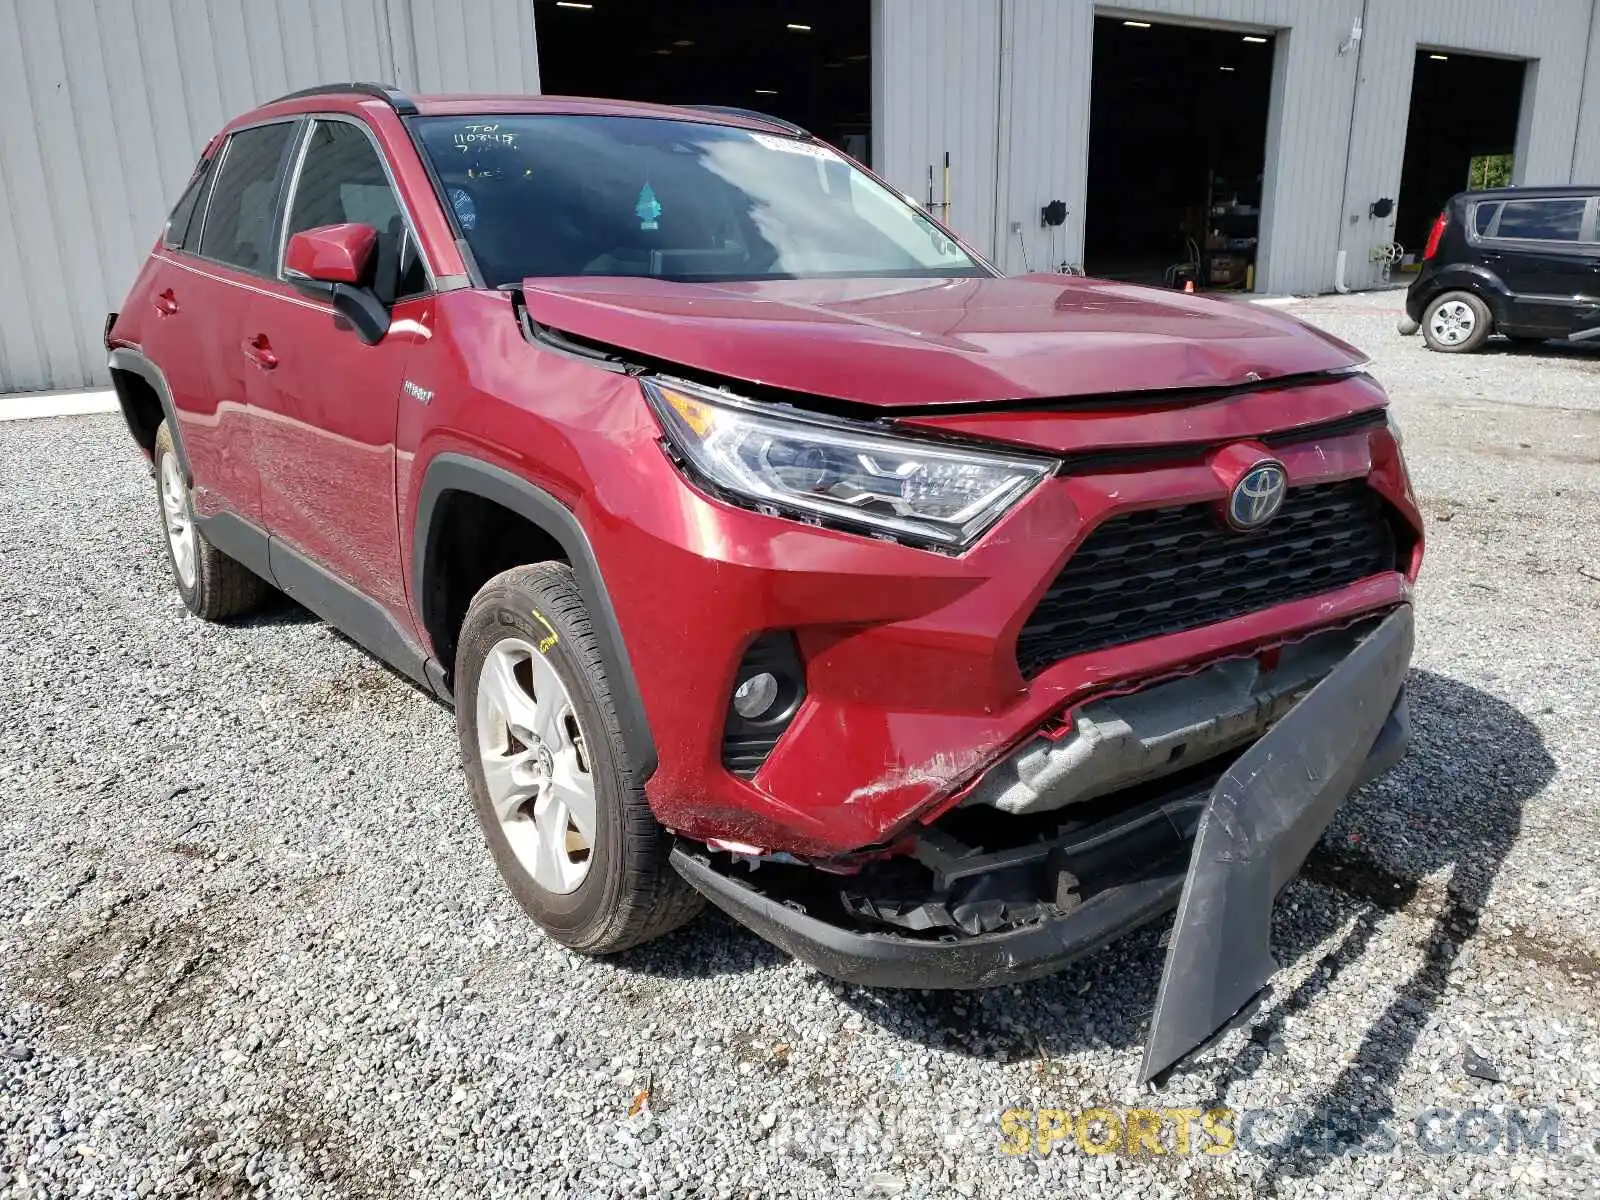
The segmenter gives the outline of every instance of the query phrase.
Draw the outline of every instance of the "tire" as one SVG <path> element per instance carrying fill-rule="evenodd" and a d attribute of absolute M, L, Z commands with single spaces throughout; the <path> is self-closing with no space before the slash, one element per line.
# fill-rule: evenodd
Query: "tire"
<path fill-rule="evenodd" d="M 187 608 L 198 617 L 216 622 L 245 614 L 258 607 L 271 590 L 264 580 L 211 544 L 195 523 L 190 489 L 176 455 L 169 425 L 163 420 L 156 435 L 153 452 L 157 493 L 169 562 L 176 587 Z"/>
<path fill-rule="evenodd" d="M 517 902 L 551 938 L 576 951 L 594 956 L 622 951 L 661 936 L 696 916 L 704 901 L 670 866 L 671 837 L 650 812 L 638 770 L 625 748 L 592 624 L 569 566 L 549 562 L 514 568 L 491 579 L 472 600 L 457 642 L 455 688 L 458 735 L 476 812 L 495 862 Z"/>
<path fill-rule="evenodd" d="M 1479 298 L 1466 290 L 1443 293 L 1428 305 L 1422 321 L 1422 333 L 1428 348 L 1445 353 L 1467 353 L 1480 349 L 1493 331 L 1493 318 L 1488 306 Z"/>

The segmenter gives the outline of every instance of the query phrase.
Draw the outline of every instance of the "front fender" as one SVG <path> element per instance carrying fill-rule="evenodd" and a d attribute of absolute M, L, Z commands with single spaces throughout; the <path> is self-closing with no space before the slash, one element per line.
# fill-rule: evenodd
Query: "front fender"
<path fill-rule="evenodd" d="M 556 540 L 568 559 L 591 619 L 616 711 L 620 733 L 643 782 L 655 772 L 657 755 L 623 636 L 591 543 L 576 515 L 553 495 L 505 469 L 464 454 L 445 451 L 429 462 L 419 491 L 413 533 L 411 595 L 416 598 L 424 630 L 432 627 L 433 590 L 425 586 L 431 565 L 438 563 L 440 523 L 435 520 L 440 500 L 451 492 L 472 493 L 518 514 Z"/>

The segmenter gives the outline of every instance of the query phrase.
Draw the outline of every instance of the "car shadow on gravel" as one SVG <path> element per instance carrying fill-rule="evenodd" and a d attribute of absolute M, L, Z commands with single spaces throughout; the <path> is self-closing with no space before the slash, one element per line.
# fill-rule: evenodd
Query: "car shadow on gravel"
<path fill-rule="evenodd" d="M 1348 923 L 1347 931 L 1292 991 L 1272 994 L 1243 1049 L 1225 1059 L 1204 1055 L 1185 1072 L 1211 1076 L 1212 1105 L 1221 1105 L 1228 1086 L 1257 1072 L 1276 1050 L 1285 1018 L 1309 1010 L 1344 969 L 1362 957 L 1386 916 L 1402 910 L 1432 922 L 1423 964 L 1400 983 L 1390 1003 L 1363 1035 L 1354 1057 L 1320 1096 L 1295 1099 L 1296 1109 L 1385 1112 L 1420 1032 L 1445 993 L 1452 964 L 1466 941 L 1476 935 L 1480 911 L 1520 829 L 1522 806 L 1554 777 L 1555 765 L 1536 726 L 1518 710 L 1478 689 L 1432 672 L 1414 670 L 1407 679 L 1415 731 L 1412 749 L 1391 774 L 1347 803 L 1274 913 L 1274 952 L 1281 965 L 1291 968 Z M 892 1033 L 1001 1062 L 1033 1059 L 1046 1076 L 1055 1061 L 1088 1049 L 1139 1049 L 1144 1039 L 1163 964 L 1162 923 L 1134 934 L 1040 982 L 969 993 L 845 989 L 845 1002 Z M 1333 1159 L 1299 1159 L 1291 1148 L 1271 1166 L 1278 1174 L 1314 1174 Z M 1313 888 L 1331 890 L 1330 903 L 1305 903 Z M 1427 877 L 1449 869 L 1442 888 Z"/>
<path fill-rule="evenodd" d="M 606 961 L 621 970 L 666 979 L 705 979 L 779 968 L 790 961 L 787 954 L 743 927 L 716 908 L 708 905 L 704 911 L 690 923 L 646 944 L 609 957 Z"/>
<path fill-rule="evenodd" d="M 1600 364 L 1600 345 L 1593 342 L 1575 343 L 1559 340 L 1531 341 L 1514 341 L 1504 337 L 1492 337 L 1475 353 L 1512 358 L 1530 357 L 1561 359 L 1575 362 Z"/>
<path fill-rule="evenodd" d="M 322 620 L 315 614 L 282 592 L 269 588 L 259 607 L 249 613 L 230 622 L 238 627 L 250 629 L 268 629 L 282 627 L 314 624 Z"/>
<path fill-rule="evenodd" d="M 1217 1068 L 1213 1086 L 1219 1097 L 1230 1084 L 1258 1071 L 1284 1018 L 1308 1010 L 1341 972 L 1364 953 L 1385 917 L 1398 911 L 1429 922 L 1421 961 L 1399 984 L 1387 1006 L 1367 1028 L 1351 1059 L 1320 1093 L 1295 1104 L 1313 1113 L 1358 1113 L 1370 1120 L 1392 1115 L 1396 1085 L 1431 1014 L 1440 1007 L 1461 949 L 1479 934 L 1480 914 L 1520 831 L 1523 806 L 1552 780 L 1556 767 L 1535 724 L 1511 705 L 1459 681 L 1424 671 L 1412 671 L 1409 683 L 1415 729 L 1412 751 L 1385 783 L 1349 806 L 1303 870 L 1302 879 L 1360 902 L 1353 924 L 1298 988 L 1276 999 L 1247 1047 Z M 1338 1159 L 1326 1153 L 1307 1155 L 1289 1139 L 1271 1155 L 1268 1178 L 1315 1176 Z M 1362 1129 L 1342 1131 L 1346 1145 L 1359 1143 Z M 1390 852 L 1396 834 L 1405 834 L 1406 847 Z M 1445 872 L 1443 885 L 1427 877 Z"/>
<path fill-rule="evenodd" d="M 231 623 L 240 629 L 265 630 L 322 624 L 332 637 L 356 651 L 369 667 L 364 676 L 368 681 L 385 676 L 416 691 L 430 701 L 443 704 L 431 687 L 407 675 L 387 662 L 372 656 L 366 648 L 338 628 L 325 622 L 316 614 L 289 596 L 274 589 L 269 592 L 268 597 L 257 610 Z M 337 692 L 351 690 L 335 682 L 331 690 Z M 364 690 L 372 690 L 369 681 Z"/>

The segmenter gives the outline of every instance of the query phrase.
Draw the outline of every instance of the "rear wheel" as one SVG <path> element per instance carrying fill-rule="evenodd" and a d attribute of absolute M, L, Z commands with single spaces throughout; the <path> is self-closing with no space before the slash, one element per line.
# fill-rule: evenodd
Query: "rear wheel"
<path fill-rule="evenodd" d="M 190 489 L 176 453 L 168 424 L 163 421 L 158 430 L 153 449 L 159 499 L 174 582 L 186 606 L 197 616 L 214 621 L 242 615 L 257 608 L 269 591 L 269 585 L 251 571 L 210 544 L 195 522 Z"/>
<path fill-rule="evenodd" d="M 1475 295 L 1464 291 L 1453 291 L 1439 296 L 1427 308 L 1422 323 L 1422 332 L 1427 345 L 1433 350 L 1449 353 L 1471 352 L 1482 346 L 1492 332 L 1493 318 L 1488 306 Z"/>
<path fill-rule="evenodd" d="M 645 798 L 640 773 L 623 742 L 591 623 L 569 566 L 551 563 L 514 568 L 490 580 L 474 599 L 463 622 L 456 660 L 455 687 L 458 734 L 479 820 L 500 873 L 518 902 L 552 938 L 589 955 L 621 951 L 666 933 L 699 913 L 703 901 L 669 864 L 672 836 L 656 821 Z"/>

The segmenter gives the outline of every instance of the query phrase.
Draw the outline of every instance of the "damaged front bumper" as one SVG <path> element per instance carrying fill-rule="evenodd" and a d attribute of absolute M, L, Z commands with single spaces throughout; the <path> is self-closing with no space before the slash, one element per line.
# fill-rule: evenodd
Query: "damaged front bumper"
<path fill-rule="evenodd" d="M 760 884 L 684 843 L 672 852 L 674 865 L 687 880 L 735 919 L 828 975 L 871 987 L 974 988 L 1037 978 L 1178 907 L 1143 1067 L 1144 1079 L 1157 1077 L 1252 1007 L 1276 970 L 1268 939 L 1273 901 L 1296 872 L 1348 793 L 1391 767 L 1405 752 L 1410 731 L 1403 685 L 1413 643 L 1412 609 L 1402 605 L 1379 623 L 1284 712 L 1273 711 L 1271 728 L 1221 772 L 1198 768 L 1066 810 L 1084 816 L 992 853 L 973 849 L 931 827 L 919 838 L 915 858 L 923 880 L 932 873 L 932 896 L 961 897 L 959 903 L 937 903 L 903 892 L 892 878 L 874 885 L 804 867 L 762 866 Z M 1037 813 L 1014 820 L 1053 821 L 1061 814 Z M 804 881 L 799 891 L 786 887 L 785 872 Z M 1021 880 L 1033 880 L 1032 893 L 1017 892 Z"/>

